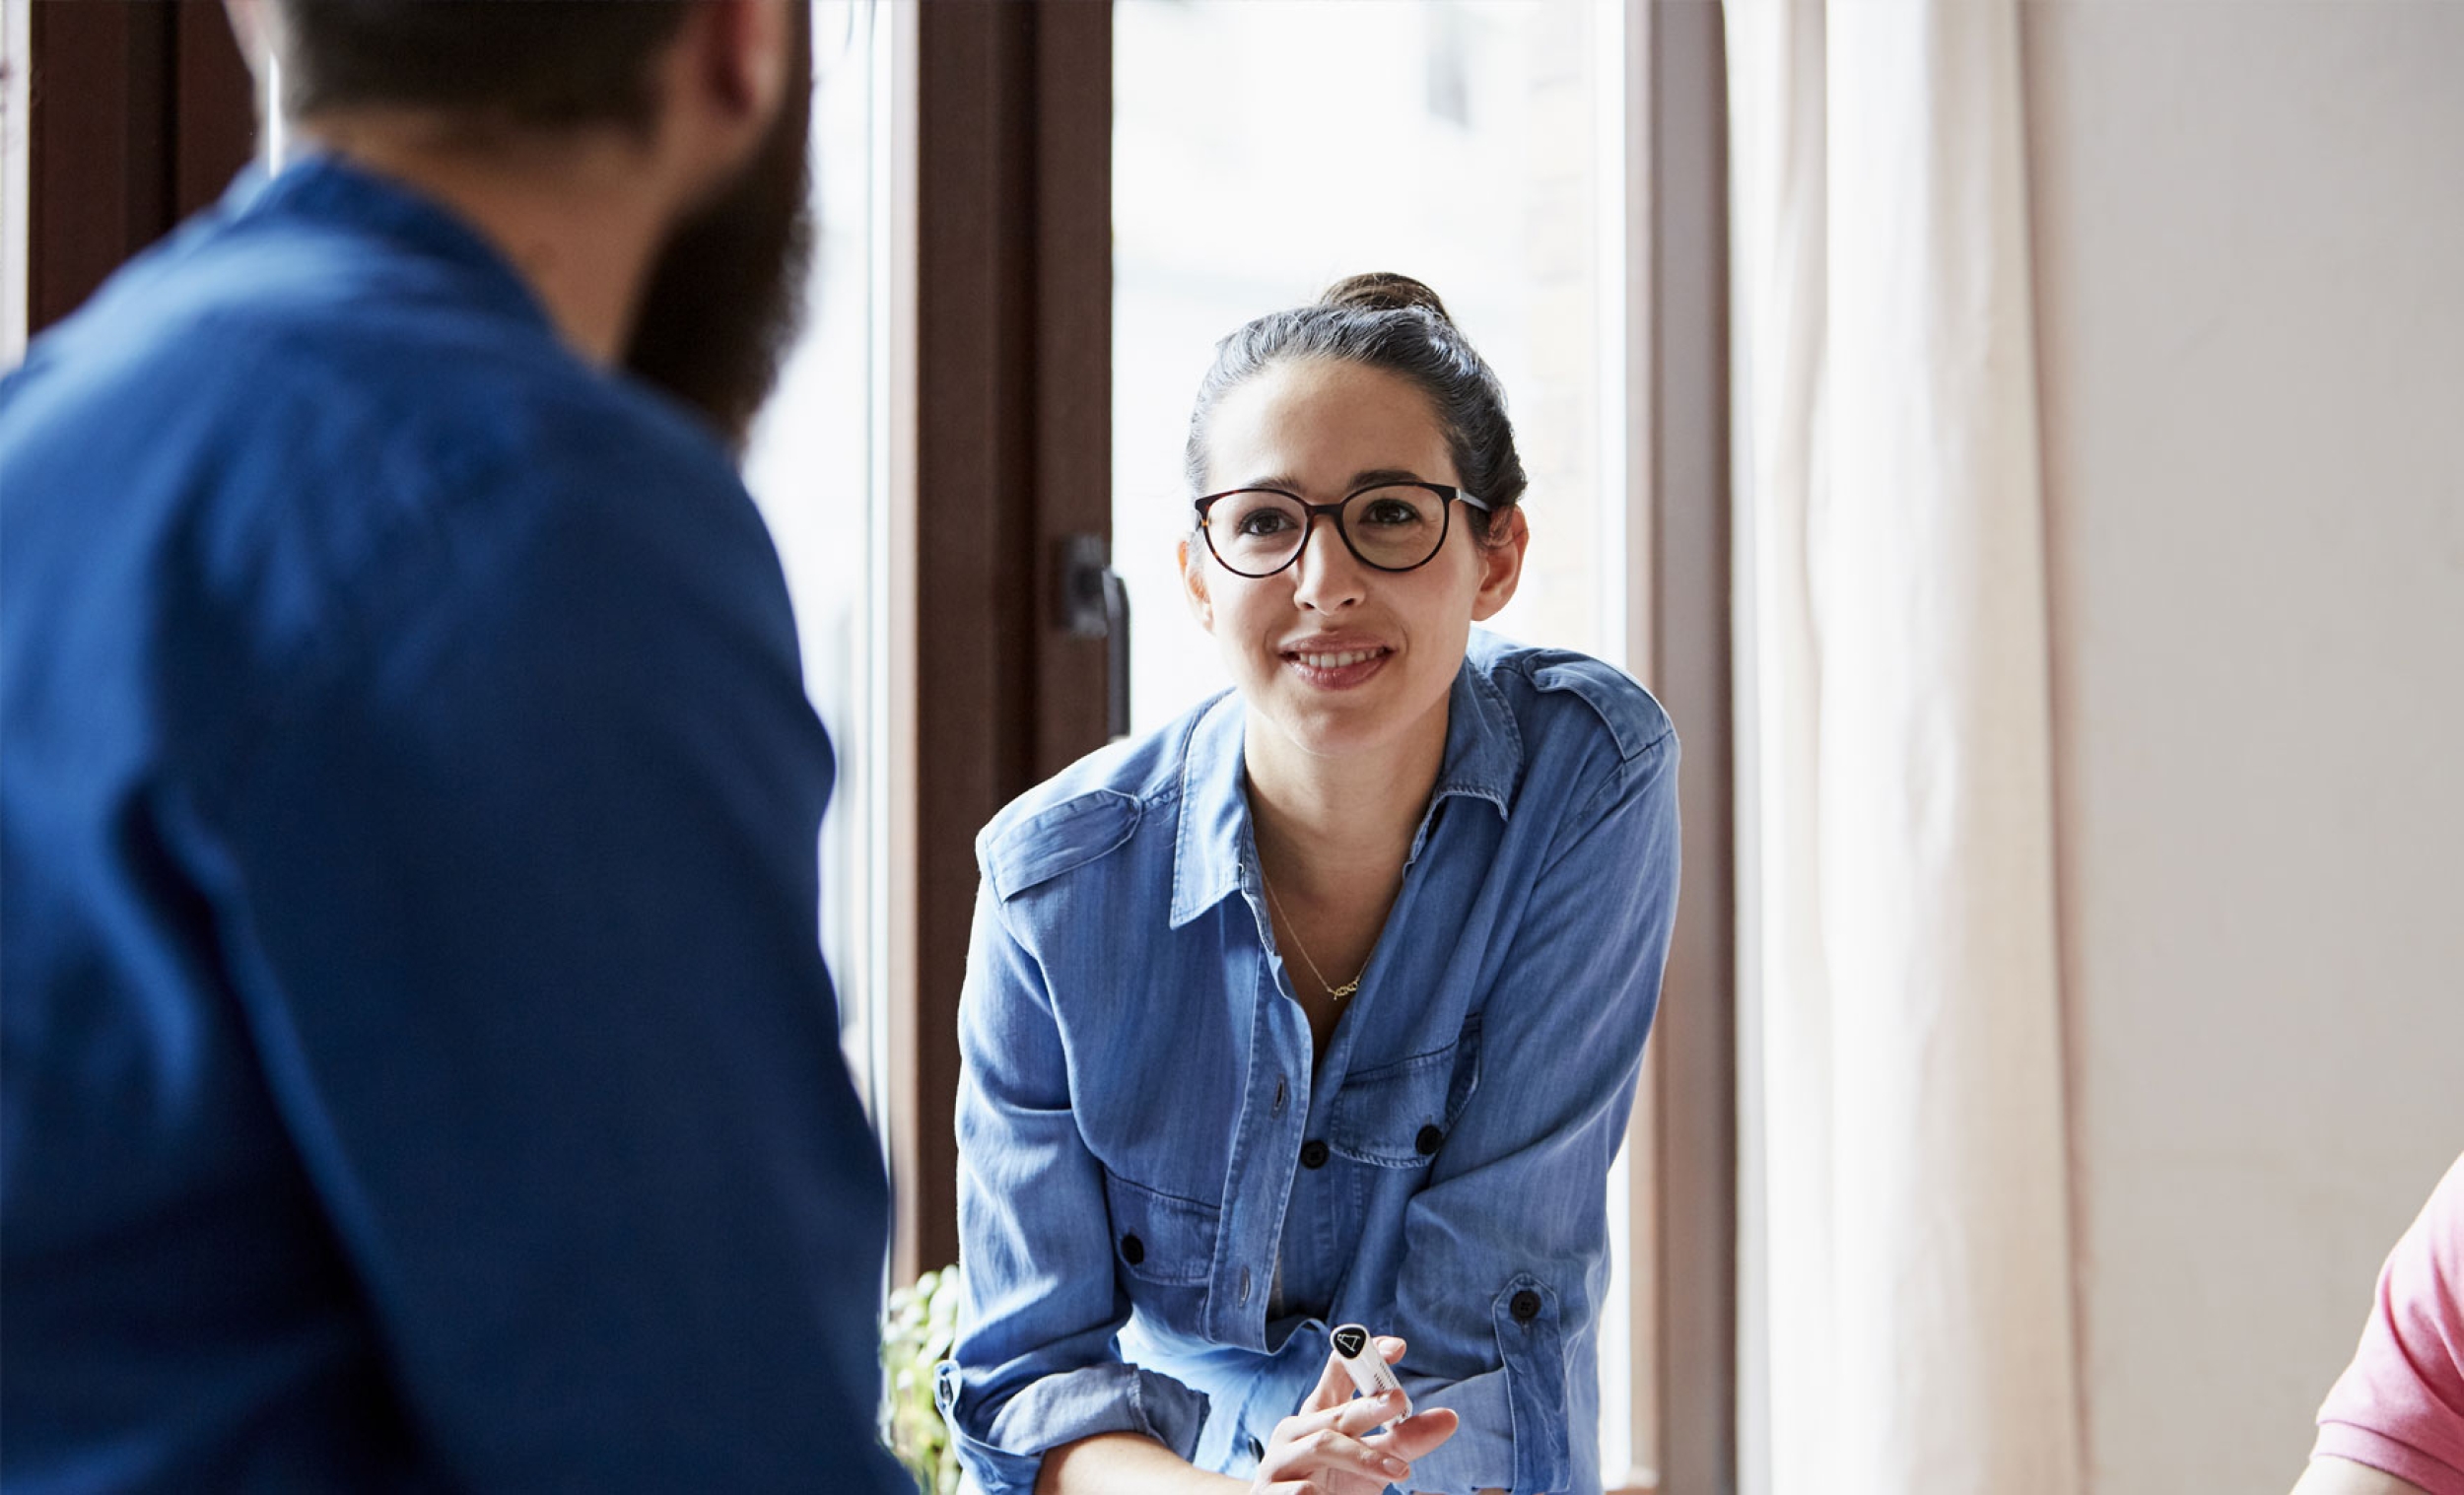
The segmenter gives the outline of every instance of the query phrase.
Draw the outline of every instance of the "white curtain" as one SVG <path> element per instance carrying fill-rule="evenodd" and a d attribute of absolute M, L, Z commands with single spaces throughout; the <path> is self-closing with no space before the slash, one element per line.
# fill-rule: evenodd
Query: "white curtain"
<path fill-rule="evenodd" d="M 1728 6 L 1744 708 L 1748 1104 L 1746 1333 L 1761 1475 L 1771 1495 L 2077 1495 L 2082 1488 L 2055 896 L 2045 585 L 2016 0 L 1732 0 Z"/>

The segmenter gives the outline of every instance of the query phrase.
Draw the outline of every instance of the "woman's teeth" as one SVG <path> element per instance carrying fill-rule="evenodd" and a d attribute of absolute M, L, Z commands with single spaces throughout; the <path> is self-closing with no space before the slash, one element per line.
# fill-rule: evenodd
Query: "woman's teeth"
<path fill-rule="evenodd" d="M 1327 653 L 1298 653 L 1293 656 L 1305 666 L 1322 670 L 1343 668 L 1375 657 L 1383 650 L 1373 649 Z"/>

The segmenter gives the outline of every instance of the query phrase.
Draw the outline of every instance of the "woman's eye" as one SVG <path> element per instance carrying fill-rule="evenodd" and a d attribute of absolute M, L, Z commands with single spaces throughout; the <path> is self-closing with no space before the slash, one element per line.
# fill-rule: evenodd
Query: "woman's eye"
<path fill-rule="evenodd" d="M 1289 516 L 1276 510 L 1262 510 L 1241 516 L 1236 527 L 1240 534 L 1250 536 L 1270 535 L 1286 531 L 1292 526 Z"/>
<path fill-rule="evenodd" d="M 1419 522 L 1420 514 L 1413 506 L 1402 500 L 1379 500 L 1366 506 L 1361 519 L 1364 523 L 1377 526 L 1405 526 Z"/>

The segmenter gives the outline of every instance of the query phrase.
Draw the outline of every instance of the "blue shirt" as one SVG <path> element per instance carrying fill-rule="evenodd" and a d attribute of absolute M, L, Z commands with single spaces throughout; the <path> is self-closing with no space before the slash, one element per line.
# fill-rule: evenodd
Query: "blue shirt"
<path fill-rule="evenodd" d="M 1575 653 L 1515 647 L 1477 632 L 1451 693 L 1446 754 L 1381 940 L 1314 1073 L 1312 1032 L 1273 945 L 1245 790 L 1243 703 L 1224 695 L 1157 734 L 1093 755 L 1005 810 L 979 838 L 982 892 L 961 1014 L 960 1158 L 963 1329 L 937 1387 L 967 1468 L 992 1495 L 1027 1495 L 1047 1449 L 1101 1432 L 1139 1432 L 1206 1468 L 1246 1477 L 1278 1420 L 1294 1413 L 1325 1368 L 1330 1325 L 1356 1322 L 1410 1341 L 1400 1372 L 1416 1409 L 1454 1407 L 1463 1423 L 1448 1444 L 1414 1463 L 1413 1490 L 1599 1491 L 1596 1325 L 1608 1269 L 1606 1177 L 1624 1130 L 1670 936 L 1677 886 L 1677 741 L 1659 705 L 1615 669 Z"/>
<path fill-rule="evenodd" d="M 817 945 L 816 835 L 834 765 L 801 689 L 787 598 L 774 550 L 725 451 L 677 406 L 571 355 L 522 282 L 476 235 L 432 204 L 334 163 L 312 161 L 253 183 L 119 275 L 0 387 L 0 1483 L 17 1495 L 52 1490 L 882 1490 L 899 1487 L 872 1435 L 886 1184 L 839 1051 L 835 1002 Z"/>

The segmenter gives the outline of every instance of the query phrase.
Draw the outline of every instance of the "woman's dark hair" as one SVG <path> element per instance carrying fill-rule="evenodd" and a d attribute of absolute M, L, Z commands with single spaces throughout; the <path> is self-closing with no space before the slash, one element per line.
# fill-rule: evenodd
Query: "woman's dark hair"
<path fill-rule="evenodd" d="M 1394 374 L 1421 389 L 1430 403 L 1466 491 L 1490 503 L 1499 513 L 1519 501 L 1529 482 L 1516 448 L 1501 383 L 1451 319 L 1438 296 L 1422 282 L 1395 273 L 1372 273 L 1350 276 L 1328 289 L 1316 304 L 1260 316 L 1224 338 L 1199 388 L 1191 421 L 1185 463 L 1194 494 L 1206 486 L 1206 432 L 1213 409 L 1223 395 L 1273 365 L 1317 359 L 1344 361 Z M 1483 539 L 1493 516 L 1467 509 Z"/>
<path fill-rule="evenodd" d="M 653 107 L 651 63 L 679 33 L 692 0 L 280 0 L 275 7 L 285 113 L 298 118 L 335 107 L 374 105 L 443 108 L 508 126 L 552 130 L 590 125 L 648 126 Z"/>

